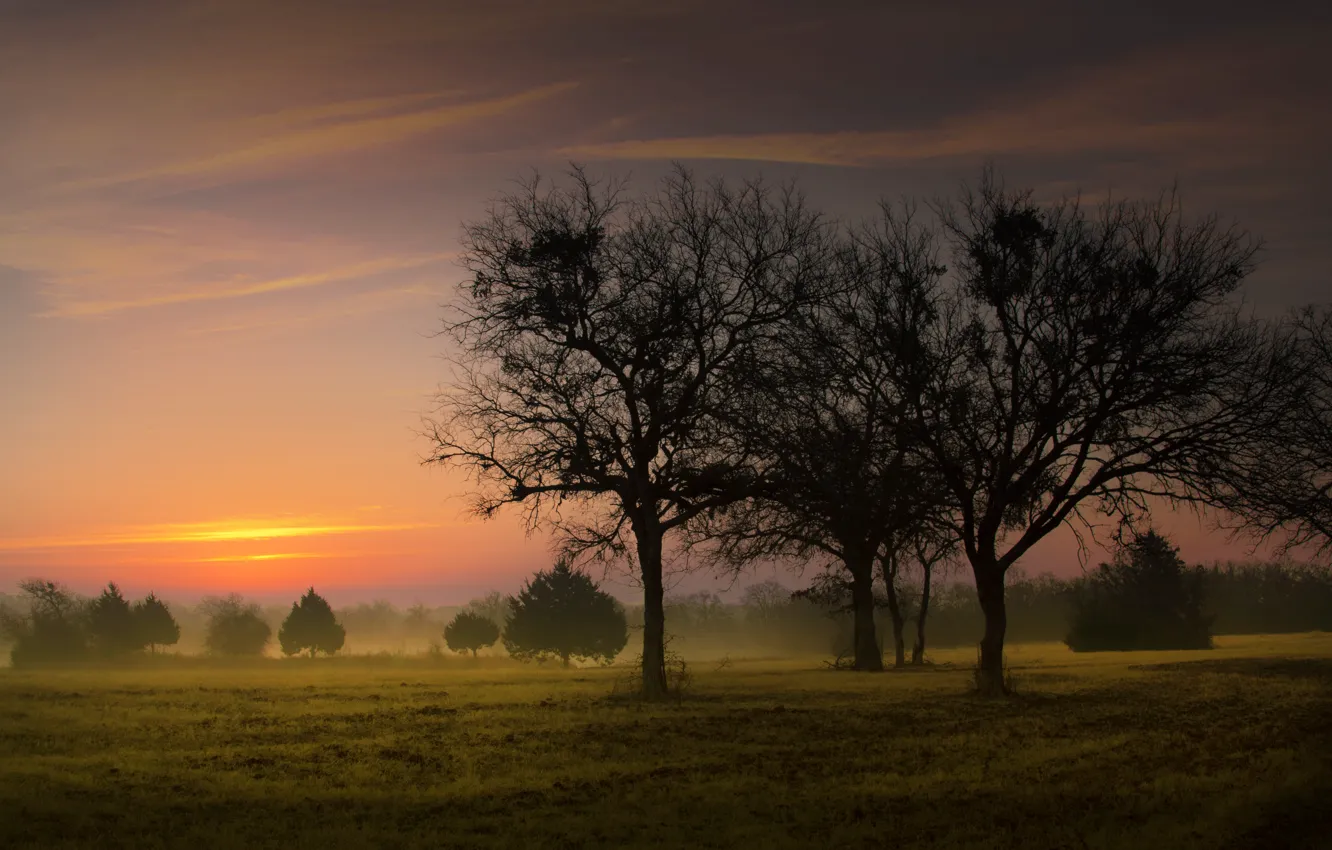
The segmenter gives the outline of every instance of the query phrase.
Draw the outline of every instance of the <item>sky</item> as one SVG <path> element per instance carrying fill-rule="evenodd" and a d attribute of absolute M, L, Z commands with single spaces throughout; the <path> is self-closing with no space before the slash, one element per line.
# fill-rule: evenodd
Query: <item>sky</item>
<path fill-rule="evenodd" d="M 796 178 L 815 203 L 848 220 L 869 214 L 879 197 L 939 197 L 992 163 L 1008 181 L 1042 195 L 1151 196 L 1177 183 L 1189 211 L 1232 219 L 1265 239 L 1261 266 L 1244 291 L 1256 310 L 1272 313 L 1328 297 L 1332 280 L 1332 68 L 1332 12 L 1324 2 L 892 3 L 851 0 L 606 0 L 360 3 L 314 0 L 0 0 L 0 591 L 37 574 L 88 592 L 113 579 L 132 592 L 283 597 L 313 583 L 335 600 L 373 596 L 447 604 L 518 584 L 550 561 L 548 537 L 528 534 L 516 512 L 484 523 L 469 515 L 464 476 L 420 464 L 429 447 L 417 433 L 445 371 L 437 329 L 460 272 L 455 260 L 461 226 L 521 175 L 578 161 L 646 188 L 676 160 L 704 174 Z M 1189 560 L 1244 558 L 1250 550 L 1189 516 L 1161 516 Z M 1056 534 L 1021 562 L 1027 572 L 1079 570 L 1073 538 Z"/>

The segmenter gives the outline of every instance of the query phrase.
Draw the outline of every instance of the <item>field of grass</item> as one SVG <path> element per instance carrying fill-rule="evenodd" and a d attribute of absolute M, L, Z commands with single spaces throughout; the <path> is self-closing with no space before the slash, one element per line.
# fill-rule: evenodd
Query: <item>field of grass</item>
<path fill-rule="evenodd" d="M 1221 638 L 1213 652 L 1073 654 L 1055 645 L 1014 646 L 1010 656 L 1019 696 L 987 701 L 968 694 L 970 652 L 939 652 L 929 670 L 865 674 L 826 670 L 817 659 L 702 662 L 680 700 L 650 706 L 614 693 L 624 668 L 560 670 L 485 659 L 387 659 L 269 660 L 240 665 L 189 659 L 152 659 L 124 669 L 0 670 L 0 847 L 374 847 L 562 847 L 1225 848 L 1332 848 L 1332 634 Z"/>

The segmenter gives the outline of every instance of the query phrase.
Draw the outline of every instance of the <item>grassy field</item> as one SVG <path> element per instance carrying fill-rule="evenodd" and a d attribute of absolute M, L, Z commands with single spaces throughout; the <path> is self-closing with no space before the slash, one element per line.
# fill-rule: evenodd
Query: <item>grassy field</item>
<path fill-rule="evenodd" d="M 968 695 L 970 652 L 939 652 L 928 670 L 862 675 L 824 669 L 817 659 L 698 664 L 681 700 L 650 706 L 614 694 L 625 669 L 538 669 L 500 661 L 397 659 L 272 660 L 239 665 L 167 658 L 122 669 L 0 670 L 0 847 L 659 847 L 1332 848 L 1332 634 L 1220 639 L 1212 652 L 1073 655 L 1057 645 L 1014 646 L 1010 658 L 1020 695 L 1005 701 L 982 700 Z"/>

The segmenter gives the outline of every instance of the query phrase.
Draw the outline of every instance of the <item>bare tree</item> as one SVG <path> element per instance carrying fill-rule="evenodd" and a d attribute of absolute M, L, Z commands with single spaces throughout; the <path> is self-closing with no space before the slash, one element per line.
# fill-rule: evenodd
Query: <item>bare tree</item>
<path fill-rule="evenodd" d="M 921 591 L 916 610 L 916 633 L 912 651 L 911 664 L 923 665 L 926 646 L 926 626 L 930 605 L 934 578 L 945 578 L 950 570 L 950 565 L 958 554 L 958 541 L 949 535 L 946 529 L 932 529 L 933 533 L 924 533 L 916 535 L 911 544 L 911 557 L 921 576 Z"/>
<path fill-rule="evenodd" d="M 1317 558 L 1332 559 L 1332 307 L 1307 307 L 1295 314 L 1291 326 L 1301 353 L 1302 380 L 1281 422 L 1268 433 L 1268 440 L 1251 441 L 1236 448 L 1225 458 L 1212 490 L 1214 502 L 1239 520 L 1240 526 L 1262 540 L 1278 540 L 1283 552 L 1307 546 Z"/>
<path fill-rule="evenodd" d="M 756 448 L 761 460 L 761 485 L 743 508 L 731 510 L 709 528 L 725 561 L 737 568 L 761 557 L 835 558 L 845 572 L 853 612 L 854 668 L 881 671 L 883 664 L 875 623 L 875 563 L 892 572 L 899 552 L 939 508 L 934 486 L 910 442 L 911 401 L 892 380 L 901 358 L 914 356 L 918 333 L 933 321 L 934 296 L 930 288 L 941 272 L 932 235 L 915 224 L 912 210 L 885 207 L 879 223 L 847 233 L 833 265 L 834 286 L 792 317 L 779 345 L 762 358 L 747 406 L 735 411 L 734 425 Z M 898 644 L 898 662 L 902 657 L 901 615 L 891 577 L 885 583 Z"/>
<path fill-rule="evenodd" d="M 930 459 L 952 504 L 951 523 L 971 567 L 986 622 L 978 678 L 984 691 L 1003 692 L 1004 574 L 1038 541 L 1063 524 L 1084 529 L 1095 526 L 1089 510 L 1130 518 L 1145 514 L 1153 497 L 1198 502 L 1227 452 L 1261 438 L 1281 418 L 1292 377 L 1291 349 L 1271 326 L 1246 318 L 1231 297 L 1253 268 L 1257 242 L 1212 218 L 1187 222 L 1173 194 L 1151 203 L 1108 203 L 1092 214 L 1073 200 L 1041 207 L 1028 192 L 1006 191 L 988 173 L 978 188 L 939 210 L 951 253 L 954 281 L 920 359 L 901 373 L 917 404 L 915 443 Z"/>
<path fill-rule="evenodd" d="M 622 184 L 599 184 L 575 167 L 567 185 L 548 187 L 535 178 L 498 202 L 487 218 L 466 226 L 463 265 L 470 272 L 445 331 L 458 344 L 454 381 L 441 393 L 438 416 L 427 427 L 434 449 L 427 462 L 465 465 L 476 475 L 478 512 L 487 517 L 506 504 L 524 503 L 529 524 L 558 528 L 570 552 L 632 556 L 644 589 L 643 693 L 650 698 L 665 694 L 663 550 L 667 536 L 703 515 L 746 496 L 752 483 L 750 448 L 717 426 L 718 412 L 743 393 L 744 377 L 761 345 L 818 285 L 829 238 L 826 225 L 792 189 L 773 189 L 761 182 L 703 184 L 679 169 L 651 197 L 627 199 Z"/>

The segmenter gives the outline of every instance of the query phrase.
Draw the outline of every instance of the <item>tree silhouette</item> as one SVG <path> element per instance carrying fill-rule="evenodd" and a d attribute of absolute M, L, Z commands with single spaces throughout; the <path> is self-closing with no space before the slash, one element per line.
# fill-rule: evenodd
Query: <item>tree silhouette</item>
<path fill-rule="evenodd" d="M 1301 380 L 1281 421 L 1267 433 L 1268 439 L 1236 444 L 1220 465 L 1220 474 L 1213 479 L 1212 499 L 1261 539 L 1279 539 L 1283 552 L 1306 546 L 1324 562 L 1332 558 L 1332 306 L 1310 307 L 1297 312 L 1293 324 L 1301 354 Z"/>
<path fill-rule="evenodd" d="M 11 653 L 11 662 L 17 666 L 84 659 L 88 652 L 88 640 L 84 620 L 84 601 L 61 585 L 43 579 L 30 579 L 19 582 L 20 591 L 27 600 L 27 615 L 13 614 L 7 611 L 0 623 L 14 643 Z"/>
<path fill-rule="evenodd" d="M 469 611 L 461 611 L 453 618 L 444 630 L 445 641 L 449 648 L 457 652 L 471 652 L 475 658 L 478 649 L 490 646 L 496 643 L 500 637 L 500 627 L 491 619 L 481 614 Z"/>
<path fill-rule="evenodd" d="M 926 627 L 932 596 L 933 581 L 936 576 L 948 569 L 958 555 L 957 541 L 944 534 L 924 534 L 916 537 L 912 542 L 912 554 L 922 579 L 919 603 L 916 608 L 916 632 L 911 661 L 913 665 L 923 665 L 926 646 Z"/>
<path fill-rule="evenodd" d="M 829 263 L 828 277 L 836 283 L 791 314 L 780 337 L 763 353 L 744 397 L 733 399 L 732 422 L 738 441 L 749 441 L 759 457 L 760 485 L 744 508 L 728 510 L 702 533 L 719 539 L 723 559 L 737 566 L 771 556 L 836 558 L 846 573 L 853 616 L 854 668 L 862 670 L 882 670 L 882 655 L 875 625 L 875 568 L 878 563 L 894 625 L 898 666 L 903 663 L 903 621 L 895 584 L 900 553 L 916 537 L 938 525 L 940 489 L 910 443 L 911 398 L 890 377 L 919 347 L 918 337 L 933 319 L 932 286 L 942 270 L 930 232 L 918 226 L 910 209 L 896 210 L 885 205 L 879 226 L 850 231 Z"/>
<path fill-rule="evenodd" d="M 560 559 L 551 570 L 538 572 L 510 602 L 511 610 L 503 641 L 510 654 L 519 659 L 558 657 L 566 667 L 571 659 L 598 659 L 608 663 L 623 649 L 628 640 L 627 625 L 624 613 L 614 598 L 601 591 L 591 578 L 581 571 L 572 569 L 567 559 Z"/>
<path fill-rule="evenodd" d="M 1201 568 L 1189 569 L 1178 555 L 1178 549 L 1154 530 L 1149 530 L 1118 551 L 1112 562 L 1101 564 L 1096 571 L 1081 582 L 1074 596 L 1074 610 L 1070 630 L 1065 642 L 1073 651 L 1207 649 L 1213 645 L 1210 632 L 1211 618 L 1203 613 L 1203 589 L 1207 573 Z"/>
<path fill-rule="evenodd" d="M 176 644 L 180 637 L 180 628 L 167 606 L 151 592 L 146 598 L 134 604 L 132 611 L 138 640 L 141 646 L 148 646 L 154 654 L 158 646 L 167 646 Z"/>
<path fill-rule="evenodd" d="M 1007 191 L 987 173 L 978 190 L 941 209 L 956 284 L 945 292 L 920 356 L 904 361 L 899 376 L 917 404 L 914 443 L 936 470 L 951 510 L 949 520 L 971 567 L 986 623 L 978 677 L 985 692 L 1002 693 L 1006 571 L 1032 546 L 1062 524 L 1089 525 L 1088 508 L 1123 517 L 1145 515 L 1149 499 L 1201 500 L 1228 453 L 1262 440 L 1279 422 L 1296 377 L 1291 348 L 1271 326 L 1246 318 L 1230 297 L 1253 268 L 1256 242 L 1212 218 L 1187 223 L 1175 196 L 1151 203 L 1109 203 L 1092 215 L 1074 201 L 1039 206 L 1028 192 Z"/>
<path fill-rule="evenodd" d="M 208 618 L 204 647 L 212 654 L 229 656 L 262 655 L 272 635 L 272 628 L 263 618 L 259 605 L 245 602 L 240 596 L 233 594 L 226 597 L 213 597 L 204 599 L 200 606 Z"/>
<path fill-rule="evenodd" d="M 331 656 L 343 647 L 345 640 L 345 629 L 339 624 L 331 607 L 326 600 L 311 587 L 293 606 L 280 628 L 278 637 L 282 652 L 289 656 L 307 650 L 313 658 L 319 651 Z"/>
<path fill-rule="evenodd" d="M 117 656 L 140 650 L 144 647 L 130 604 L 126 601 L 115 583 L 109 583 L 100 595 L 90 603 L 87 614 L 87 628 L 95 650 L 105 656 Z"/>
<path fill-rule="evenodd" d="M 427 425 L 434 450 L 426 462 L 460 464 L 474 471 L 480 488 L 476 509 L 487 517 L 506 504 L 525 503 L 529 522 L 559 528 L 569 551 L 632 556 L 644 588 L 643 694 L 654 698 L 666 694 L 663 555 L 668 536 L 710 512 L 746 496 L 752 480 L 747 448 L 719 426 L 719 415 L 735 396 L 763 343 L 814 288 L 828 245 L 828 227 L 793 191 L 776 191 L 759 182 L 701 184 L 683 169 L 664 180 L 654 196 L 626 201 L 619 185 L 599 185 L 576 168 L 568 185 L 548 188 L 534 179 L 500 201 L 487 219 L 466 226 L 464 264 L 471 275 L 458 296 L 459 312 L 445 324 L 461 351 L 453 381 L 440 398 L 439 417 Z"/>

